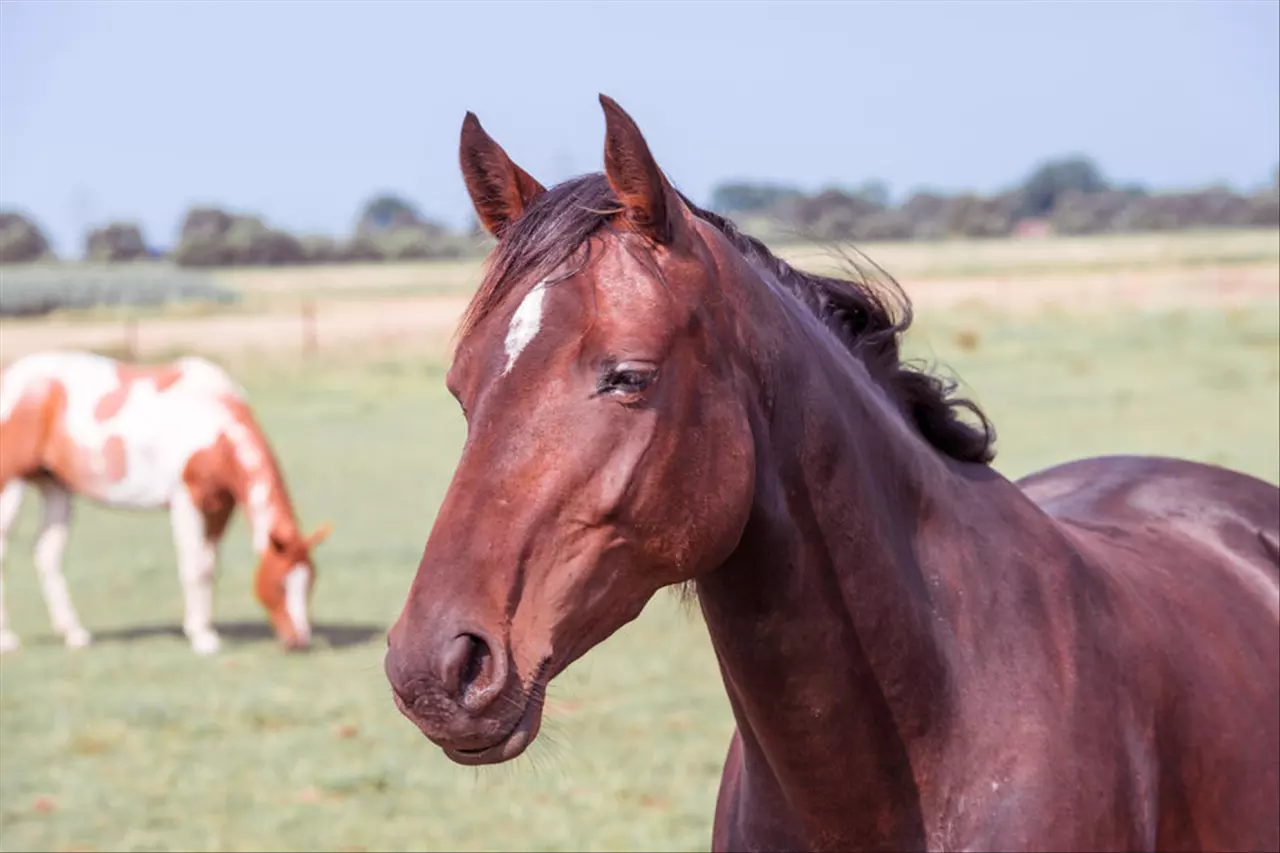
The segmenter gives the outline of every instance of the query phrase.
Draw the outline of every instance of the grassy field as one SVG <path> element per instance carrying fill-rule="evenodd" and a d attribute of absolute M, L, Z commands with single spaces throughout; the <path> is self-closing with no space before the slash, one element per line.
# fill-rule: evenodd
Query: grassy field
<path fill-rule="evenodd" d="M 37 506 L 26 505 L 14 534 L 6 574 L 10 613 L 27 646 L 0 662 L 0 850 L 432 850 L 705 849 L 731 720 L 702 623 L 669 594 L 551 685 L 547 726 L 539 743 L 513 765 L 478 770 L 455 767 L 397 714 L 381 669 L 385 629 L 397 614 L 461 445 L 462 419 L 445 391 L 439 359 L 383 354 L 354 359 L 327 350 L 314 360 L 235 363 L 277 448 L 305 526 L 334 519 L 335 533 L 320 550 L 315 605 L 318 649 L 303 657 L 277 651 L 250 592 L 251 558 L 244 523 L 237 518 L 224 549 L 217 616 L 227 645 L 216 659 L 197 659 L 179 635 L 180 596 L 166 519 L 161 515 L 122 515 L 79 504 L 66 561 L 70 591 L 97 643 L 82 653 L 69 653 L 51 637 L 30 556 Z M 976 302 L 920 313 L 908 349 L 955 370 L 1001 432 L 997 468 L 1014 477 L 1069 458 L 1117 451 L 1168 454 L 1216 462 L 1280 483 L 1280 317 L 1275 297 L 1243 305 L 1084 312 L 1049 308 L 1013 314 Z"/>

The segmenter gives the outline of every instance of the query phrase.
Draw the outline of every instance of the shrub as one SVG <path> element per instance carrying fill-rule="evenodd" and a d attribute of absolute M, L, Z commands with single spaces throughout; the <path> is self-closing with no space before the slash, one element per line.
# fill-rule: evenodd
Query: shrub
<path fill-rule="evenodd" d="M 974 238 L 993 238 L 1007 236 L 1013 232 L 1018 220 L 1018 211 L 1025 203 L 1023 196 L 1016 192 L 987 197 L 968 194 L 952 199 L 948 208 L 947 235 Z"/>
<path fill-rule="evenodd" d="M 27 263 L 53 258 L 48 241 L 36 223 L 24 215 L 13 212 L 2 212 L 0 216 L 0 263 L 6 264 Z"/>
<path fill-rule="evenodd" d="M 395 194 L 384 193 L 375 196 L 367 202 L 361 211 L 357 222 L 356 231 L 357 236 L 371 236 L 408 226 L 412 226 L 422 221 L 416 209 L 410 202 Z"/>
<path fill-rule="evenodd" d="M 374 239 L 383 260 L 389 261 L 427 259 L 434 256 L 438 236 L 420 224 L 402 226 L 379 233 Z"/>
<path fill-rule="evenodd" d="M 85 258 L 97 262 L 126 262 L 148 257 L 149 253 L 139 226 L 133 223 L 114 223 L 90 232 L 86 239 Z"/>
<path fill-rule="evenodd" d="M 253 265 L 257 266 L 297 264 L 302 262 L 304 257 L 300 240 L 284 231 L 270 228 L 256 217 L 237 217 L 225 235 L 225 242 L 231 257 L 230 263 L 237 265 Z"/>
<path fill-rule="evenodd" d="M 1280 192 L 1273 190 L 1265 190 L 1248 198 L 1248 205 L 1243 224 L 1250 226 L 1261 227 L 1266 226 L 1275 227 L 1280 226 Z"/>
<path fill-rule="evenodd" d="M 778 209 L 784 203 L 802 198 L 804 194 L 794 187 L 760 183 L 740 182 L 727 182 L 714 187 L 709 208 L 723 215 L 755 213 Z"/>
<path fill-rule="evenodd" d="M 1054 207 L 1059 196 L 1073 190 L 1082 193 L 1093 193 L 1105 191 L 1110 187 L 1097 165 L 1087 157 L 1069 157 L 1063 159 L 1045 162 L 1033 170 L 1021 187 L 1021 206 L 1016 212 L 1017 218 L 1039 217 L 1047 215 Z"/>
<path fill-rule="evenodd" d="M 854 237 L 862 221 L 883 211 L 883 207 L 861 196 L 830 188 L 812 197 L 804 197 L 790 201 L 786 204 L 787 217 L 804 232 L 819 240 L 846 240 Z"/>
<path fill-rule="evenodd" d="M 207 208 L 197 208 L 190 211 L 184 221 L 179 244 L 172 255 L 176 264 L 186 267 L 208 267 L 242 265 L 281 265 L 302 263 L 305 259 L 304 247 L 297 238 L 283 231 L 268 227 L 257 217 L 232 215 L 220 210 Z"/>
<path fill-rule="evenodd" d="M 358 263 L 367 262 L 379 262 L 384 260 L 382 249 L 373 236 L 357 235 L 339 247 L 338 260 L 348 262 Z"/>
<path fill-rule="evenodd" d="M 892 241 L 911 240 L 914 235 L 913 222 L 900 210 L 884 210 L 866 217 L 859 222 L 854 237 L 859 240 L 868 241 Z"/>
<path fill-rule="evenodd" d="M 950 214 L 951 200 L 943 195 L 932 192 L 923 191 L 914 193 L 898 210 L 911 225 L 914 239 L 937 239 L 945 236 L 948 230 L 948 219 Z"/>
<path fill-rule="evenodd" d="M 1070 235 L 1084 235 L 1110 232 L 1121 227 L 1122 218 L 1127 210 L 1133 205 L 1135 198 L 1133 194 L 1116 191 L 1086 193 L 1076 190 L 1068 190 L 1059 196 L 1049 217 L 1055 232 Z"/>
<path fill-rule="evenodd" d="M 337 241 L 332 237 L 321 235 L 308 235 L 300 238 L 299 242 L 304 262 L 308 264 L 324 264 L 335 263 L 343 259 L 342 250 Z"/>

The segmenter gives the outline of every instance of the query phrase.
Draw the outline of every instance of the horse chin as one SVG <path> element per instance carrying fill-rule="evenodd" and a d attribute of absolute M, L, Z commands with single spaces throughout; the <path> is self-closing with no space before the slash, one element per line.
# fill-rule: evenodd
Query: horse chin
<path fill-rule="evenodd" d="M 491 744 L 477 749 L 461 749 L 442 746 L 446 756 L 456 763 L 465 766 L 474 766 L 503 763 L 519 756 L 531 745 L 539 733 L 542 720 L 544 703 L 544 691 L 535 689 L 528 698 L 523 713 L 509 732 Z"/>

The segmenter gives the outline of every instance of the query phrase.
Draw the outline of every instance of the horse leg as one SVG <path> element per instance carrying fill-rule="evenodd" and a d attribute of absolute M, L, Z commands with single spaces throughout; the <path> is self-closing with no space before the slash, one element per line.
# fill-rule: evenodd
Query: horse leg
<path fill-rule="evenodd" d="M 220 639 L 213 627 L 213 586 L 217 556 L 216 546 L 209 538 L 205 518 L 185 487 L 180 487 L 170 502 L 170 517 L 184 596 L 185 611 L 183 629 L 197 654 L 206 655 L 216 653 L 220 646 Z"/>
<path fill-rule="evenodd" d="M 9 481 L 0 492 L 0 653 L 16 650 L 20 645 L 19 637 L 8 627 L 4 593 L 4 561 L 8 535 L 20 507 L 24 489 L 23 481 L 15 478 Z"/>
<path fill-rule="evenodd" d="M 35 548 L 35 560 L 44 596 L 54 631 L 63 635 L 66 645 L 70 648 L 82 648 L 90 644 L 91 636 L 84 628 L 72 603 L 61 566 L 69 529 L 71 498 L 70 492 L 58 483 L 48 479 L 38 482 L 44 505 L 42 521 Z"/>

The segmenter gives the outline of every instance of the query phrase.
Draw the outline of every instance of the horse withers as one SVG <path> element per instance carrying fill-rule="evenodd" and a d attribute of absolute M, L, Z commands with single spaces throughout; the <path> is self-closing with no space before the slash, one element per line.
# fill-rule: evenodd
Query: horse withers
<path fill-rule="evenodd" d="M 258 559 L 254 587 L 281 643 L 289 649 L 305 648 L 310 642 L 309 602 L 316 572 L 310 551 L 328 535 L 328 525 L 307 536 L 300 531 L 279 465 L 240 388 L 219 366 L 192 356 L 163 365 L 133 365 L 85 352 L 47 352 L 25 356 L 0 373 L 0 562 L 26 486 L 36 486 L 44 501 L 34 556 L 53 627 L 72 648 L 91 642 L 71 601 L 61 567 L 73 496 L 83 496 L 109 507 L 125 509 L 168 508 L 185 604 L 183 629 L 196 653 L 216 652 L 221 641 L 213 626 L 213 590 L 219 545 L 235 505 L 245 506 Z M 8 624 L 0 574 L 0 651 L 16 650 L 20 641 Z"/>
<path fill-rule="evenodd" d="M 981 412 L 940 379 L 899 358 L 911 310 L 892 283 L 816 276 L 794 269 L 721 217 L 698 208 L 671 186 L 628 114 L 605 97 L 605 170 L 544 189 L 467 115 L 461 137 L 461 168 L 481 223 L 499 240 L 464 320 L 447 382 L 468 420 L 466 443 L 389 642 L 385 668 L 399 710 L 458 764 L 500 763 L 521 754 L 538 735 L 547 683 L 639 613 L 660 587 L 690 584 L 707 624 L 736 724 L 723 772 L 711 845 L 718 850 L 988 849 L 993 850 L 1277 850 L 1280 839 L 1280 488 L 1224 468 L 1165 458 L 1115 457 L 1078 460 L 1012 483 L 992 468 L 994 432 Z"/>

